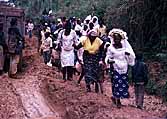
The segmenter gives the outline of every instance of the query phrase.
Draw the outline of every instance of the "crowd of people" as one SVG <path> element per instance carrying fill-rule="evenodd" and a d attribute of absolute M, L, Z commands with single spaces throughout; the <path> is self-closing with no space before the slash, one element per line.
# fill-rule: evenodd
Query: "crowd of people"
<path fill-rule="evenodd" d="M 89 15 L 83 20 L 73 17 L 68 19 L 64 17 L 51 22 L 44 21 L 43 26 L 44 26 L 41 32 L 41 43 L 40 52 L 42 51 L 44 63 L 49 66 L 57 66 L 62 73 L 64 82 L 73 80 L 73 75 L 78 72 L 80 76 L 78 80 L 78 85 L 84 77 L 85 81 L 85 85 L 87 92 L 92 92 L 92 85 L 94 86 L 96 94 L 101 91 L 103 94 L 103 88 L 102 84 L 104 80 L 106 74 L 110 76 L 112 84 L 112 92 L 113 94 L 112 99 L 119 109 L 121 106 L 121 99 L 128 98 L 130 97 L 128 90 L 129 87 L 128 82 L 128 72 L 129 66 L 132 66 L 132 76 L 134 84 L 135 84 L 136 100 L 137 107 L 141 109 L 143 108 L 144 88 L 148 81 L 148 73 L 146 64 L 143 62 L 141 53 L 135 55 L 134 51 L 128 41 L 127 33 L 120 29 L 114 28 L 110 30 L 106 27 L 102 19 L 98 19 L 98 17 Z"/>
<path fill-rule="evenodd" d="M 78 80 L 78 84 L 80 84 L 81 80 L 85 78 L 85 85 L 87 93 L 92 91 L 92 85 L 94 86 L 96 94 L 101 91 L 103 94 L 103 88 L 102 84 L 106 75 L 110 75 L 112 86 L 112 100 L 115 105 L 119 108 L 121 108 L 121 99 L 128 98 L 130 97 L 128 90 L 129 87 L 128 82 L 128 72 L 129 66 L 132 66 L 132 78 L 135 85 L 136 101 L 137 107 L 141 109 L 143 108 L 144 92 L 144 87 L 147 83 L 148 79 L 148 74 L 147 67 L 142 59 L 142 54 L 135 54 L 131 46 L 128 41 L 127 33 L 120 29 L 114 28 L 110 30 L 106 27 L 102 19 L 98 19 L 98 17 L 89 15 L 83 20 L 73 17 L 68 19 L 65 17 L 50 21 L 48 18 L 46 13 L 43 13 L 43 19 L 41 22 L 42 26 L 40 31 L 39 50 L 43 57 L 45 64 L 49 66 L 56 66 L 62 73 L 64 82 L 73 80 L 73 76 L 76 72 L 80 76 Z M 9 36 L 8 44 L 5 44 L 5 39 L 2 32 L 3 27 L 0 27 L 0 60 L 1 58 L 0 67 L 1 75 L 3 71 L 3 56 L 7 51 L 10 55 L 10 65 L 9 76 L 14 77 L 17 71 L 17 66 L 19 59 L 19 55 L 23 47 L 22 38 L 16 26 L 18 21 L 13 20 L 11 23 L 11 27 L 8 32 Z M 34 26 L 30 20 L 28 32 L 30 39 L 32 36 L 32 31 Z M 15 43 L 12 44 L 13 39 Z"/>

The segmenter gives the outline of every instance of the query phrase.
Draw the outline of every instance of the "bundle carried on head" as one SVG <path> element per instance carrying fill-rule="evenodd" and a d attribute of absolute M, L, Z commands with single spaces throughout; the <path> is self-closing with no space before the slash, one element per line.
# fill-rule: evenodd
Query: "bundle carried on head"
<path fill-rule="evenodd" d="M 114 35 L 115 34 L 119 34 L 122 38 L 122 40 L 128 40 L 127 33 L 124 31 L 120 29 L 115 28 L 113 29 L 109 32 L 109 37 L 110 35 L 113 39 Z"/>

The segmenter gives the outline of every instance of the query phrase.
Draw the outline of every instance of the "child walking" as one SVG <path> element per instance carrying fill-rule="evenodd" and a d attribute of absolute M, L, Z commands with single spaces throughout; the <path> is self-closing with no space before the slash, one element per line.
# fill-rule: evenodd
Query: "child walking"
<path fill-rule="evenodd" d="M 50 36 L 50 32 L 46 32 L 45 35 L 45 39 L 42 44 L 41 48 L 43 49 L 43 53 L 44 63 L 48 65 L 49 65 L 49 62 L 51 58 L 51 54 L 52 42 L 52 38 Z"/>
<path fill-rule="evenodd" d="M 136 60 L 135 64 L 132 68 L 132 80 L 134 84 L 135 91 L 136 103 L 137 108 L 142 109 L 143 109 L 144 97 L 145 84 L 146 86 L 148 82 L 148 70 L 146 65 L 143 60 L 143 55 L 141 54 L 137 54 L 136 56 Z"/>

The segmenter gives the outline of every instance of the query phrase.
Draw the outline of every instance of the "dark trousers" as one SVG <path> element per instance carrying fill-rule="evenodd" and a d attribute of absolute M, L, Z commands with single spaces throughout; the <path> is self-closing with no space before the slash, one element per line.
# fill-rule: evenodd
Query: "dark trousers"
<path fill-rule="evenodd" d="M 43 53 L 44 63 L 46 64 L 50 61 L 51 57 L 51 55 L 50 51 L 44 51 Z"/>
<path fill-rule="evenodd" d="M 73 67 L 71 66 L 65 66 L 67 67 L 63 67 L 62 70 L 63 76 L 63 80 L 71 80 L 73 77 Z"/>
<path fill-rule="evenodd" d="M 143 107 L 144 97 L 144 93 L 145 87 L 144 89 L 144 84 L 135 84 L 135 93 L 136 101 L 136 105 L 142 108 Z"/>
<path fill-rule="evenodd" d="M 28 34 L 29 34 L 29 38 L 32 38 L 32 30 L 30 30 Z"/>
<path fill-rule="evenodd" d="M 4 69 L 3 67 L 5 73 L 9 71 L 10 63 L 10 59 L 9 55 L 5 55 L 4 65 Z"/>

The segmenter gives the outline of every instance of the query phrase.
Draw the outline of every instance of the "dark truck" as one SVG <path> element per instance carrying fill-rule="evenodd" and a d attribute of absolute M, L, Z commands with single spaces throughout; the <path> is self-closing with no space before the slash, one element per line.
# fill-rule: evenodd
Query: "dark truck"
<path fill-rule="evenodd" d="M 22 36 L 24 37 L 25 33 L 25 21 L 24 23 L 25 18 L 24 9 L 14 7 L 9 4 L 1 2 L 0 3 L 0 23 L 4 24 L 3 25 L 3 30 L 5 34 L 6 40 L 7 43 L 8 35 L 8 29 L 10 26 L 10 22 L 12 18 L 17 18 L 17 26 L 19 29 Z M 18 67 L 18 71 L 21 71 L 22 69 L 22 52 L 20 55 L 20 61 Z"/>

